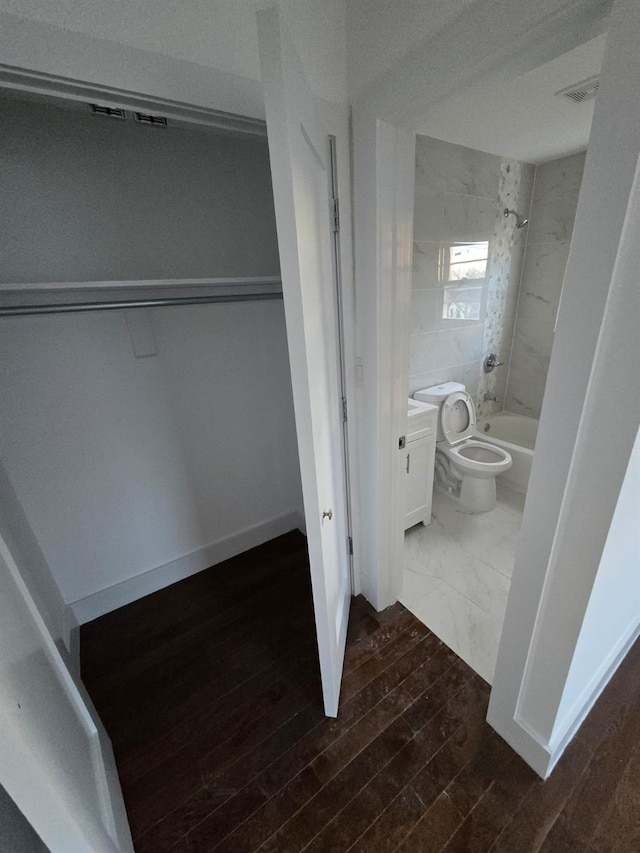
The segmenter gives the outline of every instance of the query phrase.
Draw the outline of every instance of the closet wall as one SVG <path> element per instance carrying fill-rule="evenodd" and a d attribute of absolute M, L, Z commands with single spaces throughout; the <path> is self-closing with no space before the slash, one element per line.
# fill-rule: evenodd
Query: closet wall
<path fill-rule="evenodd" d="M 64 599 L 82 622 L 294 527 L 301 523 L 301 495 L 282 301 L 0 319 L 0 452 L 11 486 Z M 3 129 L 0 154 L 4 195 L 0 217 L 0 249 L 4 281 L 60 281 L 278 275 L 277 247 L 266 142 L 213 135 L 209 132 L 146 127 L 58 107 L 2 101 Z M 135 357 L 134 346 L 143 336 L 145 357 Z"/>
<path fill-rule="evenodd" d="M 279 275 L 279 267 L 267 144 L 265 140 L 216 135 L 206 130 L 141 125 L 130 118 L 123 120 L 92 115 L 85 103 L 65 107 L 0 99 L 2 191 L 0 245 L 0 282 L 71 281 Z"/>

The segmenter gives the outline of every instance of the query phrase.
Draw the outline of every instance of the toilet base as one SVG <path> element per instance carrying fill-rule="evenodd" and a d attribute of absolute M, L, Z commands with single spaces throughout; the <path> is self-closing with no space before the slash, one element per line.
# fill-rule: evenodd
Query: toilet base
<path fill-rule="evenodd" d="M 482 478 L 463 476 L 458 499 L 466 512 L 473 513 L 480 513 L 487 512 L 495 508 L 496 504 L 496 477 Z"/>
<path fill-rule="evenodd" d="M 437 447 L 436 453 L 435 476 L 435 484 L 439 489 L 460 504 L 463 510 L 468 513 L 481 513 L 491 511 L 496 505 L 496 477 L 478 477 L 461 472 L 448 456 Z"/>

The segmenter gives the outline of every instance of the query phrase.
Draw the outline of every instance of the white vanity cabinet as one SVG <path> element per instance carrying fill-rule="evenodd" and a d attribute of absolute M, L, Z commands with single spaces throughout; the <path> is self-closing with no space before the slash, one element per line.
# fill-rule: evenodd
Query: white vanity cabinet
<path fill-rule="evenodd" d="M 405 478 L 405 530 L 420 522 L 426 525 L 430 524 L 434 473 L 438 407 L 410 399 L 407 422 L 406 445 L 400 452 L 401 475 Z"/>

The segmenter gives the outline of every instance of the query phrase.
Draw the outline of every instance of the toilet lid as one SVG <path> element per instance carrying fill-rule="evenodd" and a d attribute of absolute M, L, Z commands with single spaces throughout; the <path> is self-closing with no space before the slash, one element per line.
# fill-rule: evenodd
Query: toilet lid
<path fill-rule="evenodd" d="M 441 423 L 443 435 L 448 444 L 453 445 L 458 444 L 473 435 L 475 431 L 476 417 L 475 409 L 472 398 L 466 391 L 458 391 L 449 395 L 444 402 L 442 408 Z"/>

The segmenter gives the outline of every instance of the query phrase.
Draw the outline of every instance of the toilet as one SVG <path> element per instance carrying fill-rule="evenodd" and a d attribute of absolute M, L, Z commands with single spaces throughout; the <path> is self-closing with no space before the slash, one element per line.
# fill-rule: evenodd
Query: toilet
<path fill-rule="evenodd" d="M 475 432 L 476 416 L 474 402 L 462 383 L 447 382 L 414 392 L 414 399 L 439 406 L 435 465 L 437 486 L 458 500 L 466 512 L 477 513 L 486 512 L 494 508 L 496 503 L 496 476 L 508 470 L 513 463 L 509 453 L 501 448 L 472 438 Z"/>

